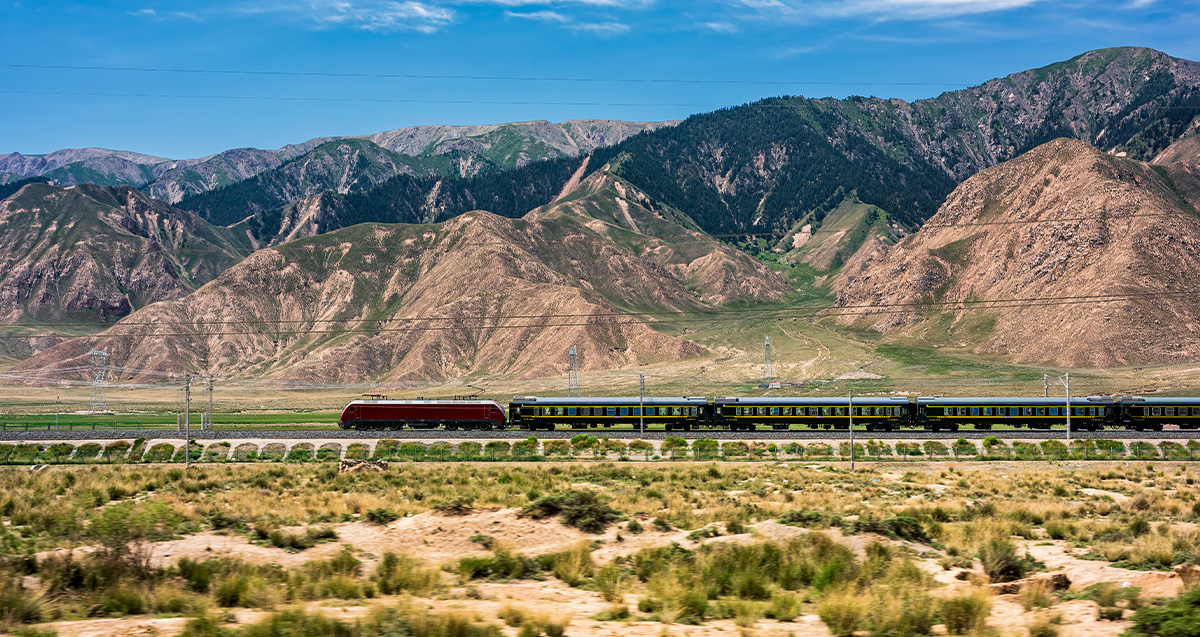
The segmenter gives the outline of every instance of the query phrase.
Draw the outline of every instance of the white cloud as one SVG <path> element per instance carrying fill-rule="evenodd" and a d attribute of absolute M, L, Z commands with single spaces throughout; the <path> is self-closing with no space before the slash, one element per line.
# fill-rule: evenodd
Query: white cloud
<path fill-rule="evenodd" d="M 432 33 L 454 21 L 454 13 L 449 9 L 410 0 L 402 2 L 389 1 L 385 2 L 370 1 L 356 2 L 312 3 L 312 17 L 320 23 L 327 25 L 337 25 L 369 31 L 413 30 L 425 33 Z"/>
<path fill-rule="evenodd" d="M 631 28 L 627 25 L 619 22 L 589 23 L 584 22 L 567 25 L 567 28 L 576 31 L 589 32 L 601 36 L 613 36 L 622 34 L 626 32 Z"/>
<path fill-rule="evenodd" d="M 555 11 L 543 10 L 544 11 L 526 12 L 505 11 L 505 15 L 509 17 L 548 22 L 554 22 L 565 23 L 571 21 L 568 17 Z"/>
<path fill-rule="evenodd" d="M 160 20 L 171 19 L 184 19 L 198 22 L 202 19 L 194 13 L 178 11 L 161 13 L 152 8 L 143 8 L 138 10 L 127 12 L 128 15 L 135 16 L 141 16 L 153 18 Z"/>
<path fill-rule="evenodd" d="M 914 19 L 937 18 L 1002 11 L 1031 5 L 1044 0 L 736 0 L 736 4 L 755 10 L 762 15 L 797 19 L 814 18 L 872 16 L 880 18 Z"/>
<path fill-rule="evenodd" d="M 728 22 L 717 22 L 706 22 L 701 24 L 700 26 L 705 29 L 722 33 L 734 33 L 738 31 L 738 28 L 734 25 Z"/>
<path fill-rule="evenodd" d="M 657 0 L 449 0 L 453 4 L 487 4 L 512 7 L 537 6 L 583 6 L 617 8 L 643 8 L 654 4 Z"/>

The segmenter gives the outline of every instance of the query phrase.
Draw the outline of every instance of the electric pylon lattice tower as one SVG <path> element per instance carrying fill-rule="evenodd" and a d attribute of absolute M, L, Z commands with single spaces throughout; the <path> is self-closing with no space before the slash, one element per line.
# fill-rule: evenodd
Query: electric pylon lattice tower
<path fill-rule="evenodd" d="M 94 414 L 107 411 L 106 405 L 105 386 L 107 371 L 107 348 L 100 350 L 92 349 L 89 353 L 90 366 L 92 379 L 92 389 L 89 412 Z"/>

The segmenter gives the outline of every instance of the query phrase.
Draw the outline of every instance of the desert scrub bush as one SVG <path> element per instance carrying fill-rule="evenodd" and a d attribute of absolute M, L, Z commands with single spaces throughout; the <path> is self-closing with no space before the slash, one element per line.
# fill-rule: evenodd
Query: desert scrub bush
<path fill-rule="evenodd" d="M 817 615 L 835 637 L 847 637 L 856 633 L 864 622 L 867 611 L 866 604 L 857 591 L 846 589 L 827 592 L 823 595 L 817 605 L 816 610 Z"/>
<path fill-rule="evenodd" d="M 1133 637 L 1186 637 L 1200 634 L 1200 587 L 1186 592 L 1173 599 L 1162 601 L 1139 608 L 1132 617 L 1133 626 L 1125 633 Z"/>
<path fill-rule="evenodd" d="M 34 623 L 42 620 L 44 612 L 42 595 L 24 590 L 19 579 L 0 573 L 0 630 L 4 630 L 16 624 Z"/>
<path fill-rule="evenodd" d="M 1022 586 L 1019 592 L 1018 597 L 1022 607 L 1026 612 L 1035 610 L 1048 608 L 1054 604 L 1054 599 L 1048 582 L 1043 580 L 1030 582 L 1026 585 Z"/>
<path fill-rule="evenodd" d="M 1019 556 L 1016 547 L 1010 539 L 997 537 L 986 542 L 981 546 L 978 554 L 983 570 L 992 582 L 1007 582 L 1023 578 L 1038 565 L 1028 556 Z"/>
<path fill-rule="evenodd" d="M 1037 616 L 1029 623 L 1027 627 L 1030 637 L 1056 637 L 1060 634 L 1060 630 L 1059 626 L 1062 621 L 1061 615 L 1044 613 Z"/>
<path fill-rule="evenodd" d="M 437 503 L 433 506 L 434 510 L 446 515 L 468 515 L 474 511 L 473 503 L 473 499 L 466 497 L 459 497 Z"/>
<path fill-rule="evenodd" d="M 868 609 L 864 620 L 871 635 L 902 637 L 916 635 L 929 635 L 934 624 L 935 606 L 932 599 L 923 587 L 899 585 L 875 585 L 868 589 L 867 601 Z"/>
<path fill-rule="evenodd" d="M 594 492 L 582 490 L 569 490 L 541 497 L 523 508 L 519 514 L 523 517 L 531 517 L 535 519 L 542 519 L 559 515 L 563 524 L 574 527 L 586 532 L 600 534 L 611 524 L 618 521 L 624 517 L 621 513 L 608 505 L 603 498 Z"/>
<path fill-rule="evenodd" d="M 424 567 L 419 560 L 405 555 L 398 555 L 390 551 L 385 552 L 371 579 L 383 594 L 390 595 L 406 592 L 420 596 L 429 596 L 439 588 L 441 579 L 438 570 Z"/>
<path fill-rule="evenodd" d="M 552 567 L 559 554 L 548 554 L 541 556 L 536 560 L 514 552 L 507 544 L 496 543 L 492 557 L 466 557 L 459 560 L 455 566 L 455 570 L 464 582 L 479 578 L 488 578 L 502 580 L 528 578 Z"/>
<path fill-rule="evenodd" d="M 592 576 L 594 572 L 594 566 L 591 556 L 592 547 L 590 542 L 579 542 L 567 551 L 555 554 L 550 557 L 550 570 L 555 577 L 572 587 L 578 587 L 587 578 Z"/>
<path fill-rule="evenodd" d="M 778 518 L 778 522 L 786 525 L 812 529 L 823 529 L 831 527 L 839 527 L 842 523 L 841 517 L 830 513 L 817 511 L 789 511 Z"/>
<path fill-rule="evenodd" d="M 977 632 L 982 630 L 990 613 L 992 604 L 990 592 L 985 589 L 977 589 L 967 594 L 943 599 L 938 606 L 938 611 L 949 634 L 954 635 L 963 635 Z"/>
<path fill-rule="evenodd" d="M 799 615 L 801 611 L 801 598 L 797 593 L 781 589 L 777 589 L 772 592 L 769 608 L 766 613 L 767 616 L 778 621 L 787 622 L 794 621 Z"/>
<path fill-rule="evenodd" d="M 796 590 L 808 586 L 817 592 L 850 583 L 859 576 L 859 568 L 852 551 L 821 534 L 808 534 L 786 543 L 731 544 L 719 543 L 705 545 L 692 552 L 677 545 L 642 550 L 633 556 L 633 569 L 639 579 L 647 583 L 649 595 L 638 603 L 653 610 L 676 609 L 681 622 L 701 622 L 709 611 L 709 599 L 730 598 L 763 601 L 772 599 L 774 589 Z"/>
<path fill-rule="evenodd" d="M 905 516 L 899 516 L 890 518 L 877 520 L 870 518 L 849 522 L 842 525 L 842 531 L 844 535 L 853 535 L 865 533 L 876 533 L 892 539 L 901 539 L 916 542 L 928 543 L 930 539 L 919 521 L 914 518 Z"/>
<path fill-rule="evenodd" d="M 627 586 L 628 577 L 622 569 L 614 564 L 609 564 L 598 569 L 593 579 L 602 598 L 607 602 L 614 603 L 621 601 Z"/>
<path fill-rule="evenodd" d="M 336 531 L 330 527 L 310 527 L 301 532 L 286 532 L 279 529 L 272 529 L 256 526 L 255 535 L 261 540 L 265 540 L 272 546 L 292 552 L 297 552 L 309 549 L 319 543 L 332 542 L 338 539 Z"/>
<path fill-rule="evenodd" d="M 381 526 L 386 525 L 400 518 L 400 514 L 385 508 L 375 508 L 367 511 L 365 516 L 368 521 Z"/>

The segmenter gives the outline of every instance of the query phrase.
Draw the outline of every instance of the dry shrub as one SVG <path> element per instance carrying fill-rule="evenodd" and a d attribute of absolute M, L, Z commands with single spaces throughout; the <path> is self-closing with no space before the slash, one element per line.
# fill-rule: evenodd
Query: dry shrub
<path fill-rule="evenodd" d="M 865 621 L 867 613 L 867 606 L 861 595 L 849 588 L 827 592 L 821 599 L 817 606 L 817 614 L 835 637 L 846 637 L 854 634 Z"/>
<path fill-rule="evenodd" d="M 1019 599 L 1021 604 L 1025 611 L 1048 608 L 1054 603 L 1051 588 L 1048 582 L 1044 580 L 1029 582 L 1029 583 L 1021 587 L 1019 594 Z"/>
<path fill-rule="evenodd" d="M 945 599 L 939 604 L 939 609 L 948 633 L 954 635 L 963 635 L 982 630 L 991 611 L 992 600 L 990 592 L 983 588 L 978 588 L 967 594 Z"/>
<path fill-rule="evenodd" d="M 594 568 L 591 556 L 592 547 L 590 542 L 584 541 L 576 544 L 570 549 L 555 556 L 551 570 L 555 577 L 572 587 L 577 587 L 588 577 L 592 575 Z"/>

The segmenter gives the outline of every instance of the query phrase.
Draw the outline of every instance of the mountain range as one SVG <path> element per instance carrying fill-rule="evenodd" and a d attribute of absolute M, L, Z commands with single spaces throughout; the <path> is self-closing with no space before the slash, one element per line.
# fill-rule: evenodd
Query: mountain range
<path fill-rule="evenodd" d="M 280 378 L 406 378 L 483 373 L 538 375 L 561 366 L 562 338 L 584 339 L 594 365 L 612 367 L 671 356 L 704 356 L 704 346 L 649 329 L 639 313 L 782 302 L 794 295 L 828 295 L 842 305 L 892 305 L 914 297 L 924 304 L 910 311 L 824 318 L 878 331 L 886 338 L 1004 353 L 1020 361 L 1091 365 L 1183 360 L 1193 355 L 1180 328 L 1160 328 L 1160 342 L 1136 335 L 1157 325 L 1191 325 L 1192 308 L 1184 301 L 1156 305 L 1153 323 L 1139 322 L 1137 302 L 1102 304 L 1108 321 L 1043 309 L 1007 311 L 996 298 L 1064 297 L 1071 286 L 1149 296 L 1182 283 L 1190 252 L 1155 251 L 1162 227 L 1188 238 L 1200 187 L 1196 118 L 1200 113 L 1200 65 L 1145 48 L 1104 49 L 925 100 L 773 98 L 663 124 L 593 121 L 465 127 L 419 127 L 354 138 L 321 138 L 276 151 L 238 150 L 184 162 L 93 149 L 0 158 L 0 171 L 16 191 L 0 206 L 41 213 L 35 224 L 65 224 L 70 208 L 57 203 L 82 192 L 95 201 L 137 200 L 205 237 L 208 253 L 231 256 L 200 268 L 194 260 L 174 265 L 180 282 L 128 293 L 127 264 L 99 259 L 88 267 L 113 274 L 81 280 L 79 298 L 107 299 L 101 322 L 134 312 L 96 338 L 57 343 L 51 330 L 28 340 L 22 367 L 67 364 L 101 341 L 132 367 L 166 371 L 212 367 Z M 605 324 L 511 327 L 488 323 L 532 294 L 541 313 L 625 317 Z M 23 305 L 11 319 L 73 315 L 76 309 L 12 284 L 10 298 Z M 261 324 L 286 318 L 296 330 L 202 336 L 246 313 Z M 1095 224 L 1058 225 L 1053 216 L 1067 208 L 1107 220 Z M 557 353 L 547 359 L 524 359 L 503 350 L 517 342 Z M 188 340 L 132 328 L 151 325 L 177 325 Z M 12 238 L 7 264 L 26 270 L 20 239 Z M 437 331 L 410 328 L 417 316 L 451 322 Z M 103 207 L 79 204 L 79 216 L 113 218 Z M 86 174 L 101 186 L 61 187 Z M 781 275 L 807 271 L 796 291 Z M 1126 263 L 1138 277 L 1113 275 L 1114 263 Z M 351 355 L 367 362 L 345 369 L 335 362 Z M 640 342 L 636 357 L 611 343 Z M 991 298 L 995 311 L 964 308 Z"/>

